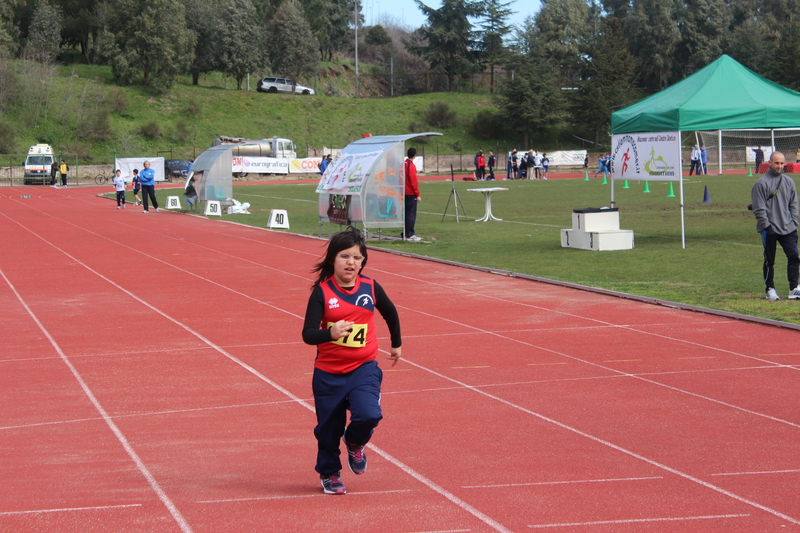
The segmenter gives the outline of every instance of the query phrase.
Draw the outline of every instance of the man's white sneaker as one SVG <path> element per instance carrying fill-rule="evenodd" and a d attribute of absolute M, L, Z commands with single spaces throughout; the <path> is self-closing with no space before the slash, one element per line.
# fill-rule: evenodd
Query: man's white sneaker
<path fill-rule="evenodd" d="M 774 288 L 768 288 L 766 292 L 766 299 L 769 300 L 775 301 L 781 299 Z M 800 291 L 797 296 L 794 298 L 800 298 Z M 790 297 L 791 299 L 791 294 Z"/>
<path fill-rule="evenodd" d="M 796 287 L 790 291 L 788 297 L 789 300 L 796 300 L 800 299 L 800 287 Z"/>
<path fill-rule="evenodd" d="M 406 240 L 413 242 L 417 242 L 422 241 L 422 238 L 416 235 L 410 237 Z"/>

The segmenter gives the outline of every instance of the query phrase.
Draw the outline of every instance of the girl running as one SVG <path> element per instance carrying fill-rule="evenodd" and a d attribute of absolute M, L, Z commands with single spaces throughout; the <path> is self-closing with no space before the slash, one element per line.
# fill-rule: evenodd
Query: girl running
<path fill-rule="evenodd" d="M 389 357 L 393 367 L 401 357 L 401 339 L 399 319 L 395 306 L 377 282 L 361 274 L 367 262 L 367 248 L 362 235 L 354 226 L 331 237 L 324 259 L 312 270 L 317 274 L 308 303 L 302 334 L 305 343 L 318 346 L 312 384 L 318 424 L 314 430 L 318 445 L 316 469 L 320 476 L 324 494 L 346 494 L 346 489 L 341 480 L 340 438 L 344 443 L 348 456 L 348 466 L 353 474 L 362 475 L 368 466 L 364 448 L 382 417 L 380 402 L 381 371 L 377 364 L 378 344 L 373 310 L 378 310 L 388 325 L 392 345 Z M 350 413 L 350 424 L 346 426 L 348 409 Z"/>

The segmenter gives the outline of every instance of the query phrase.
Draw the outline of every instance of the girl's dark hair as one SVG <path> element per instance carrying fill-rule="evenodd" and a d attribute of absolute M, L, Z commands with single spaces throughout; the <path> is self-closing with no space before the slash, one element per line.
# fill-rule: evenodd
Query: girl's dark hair
<path fill-rule="evenodd" d="M 314 267 L 311 273 L 317 273 L 317 277 L 313 285 L 316 286 L 333 276 L 334 272 L 334 262 L 338 253 L 354 246 L 358 245 L 360 249 L 360 254 L 364 256 L 359 273 L 367 265 L 367 247 L 363 235 L 357 228 L 351 226 L 345 230 L 333 235 L 329 242 L 326 254 L 323 260 Z"/>

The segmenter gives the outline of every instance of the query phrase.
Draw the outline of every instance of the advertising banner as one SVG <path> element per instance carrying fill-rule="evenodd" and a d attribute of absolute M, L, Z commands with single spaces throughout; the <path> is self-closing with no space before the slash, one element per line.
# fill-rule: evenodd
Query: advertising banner
<path fill-rule="evenodd" d="M 232 157 L 232 173 L 238 173 L 288 174 L 289 170 L 289 159 L 262 157 L 239 156 L 237 157 Z"/>
<path fill-rule="evenodd" d="M 587 150 L 577 150 L 575 151 L 558 151 L 547 154 L 548 156 L 550 166 L 582 166 L 585 158 L 587 154 Z"/>
<path fill-rule="evenodd" d="M 319 165 L 321 161 L 321 157 L 310 157 L 312 158 L 292 159 L 289 160 L 289 173 L 294 173 L 315 174 L 319 173 Z"/>
<path fill-rule="evenodd" d="M 155 182 L 161 182 L 165 181 L 164 157 L 141 157 L 137 158 L 119 158 L 115 159 L 115 169 L 121 170 L 121 174 L 125 179 L 127 183 L 130 183 L 133 175 L 132 170 L 137 169 L 140 173 L 144 168 L 143 162 L 149 161 L 151 169 L 155 170 Z"/>
<path fill-rule="evenodd" d="M 611 155 L 612 163 L 611 167 L 613 180 L 680 181 L 682 176 L 680 137 L 679 132 L 650 132 L 644 133 L 617 134 L 612 137 L 613 151 Z"/>
<path fill-rule="evenodd" d="M 360 194 L 366 173 L 373 165 L 375 161 L 383 152 L 382 150 L 363 153 L 344 153 L 327 168 L 317 188 L 317 192 L 329 192 L 333 194 L 347 195 Z"/>

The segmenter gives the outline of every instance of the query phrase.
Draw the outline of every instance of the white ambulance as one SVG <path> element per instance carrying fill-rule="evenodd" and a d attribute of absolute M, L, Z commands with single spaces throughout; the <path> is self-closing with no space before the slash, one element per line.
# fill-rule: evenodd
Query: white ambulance
<path fill-rule="evenodd" d="M 51 146 L 46 144 L 38 144 L 30 147 L 28 153 L 24 166 L 24 185 L 42 185 L 49 184 L 50 180 L 50 172 L 54 159 L 53 150 Z"/>

